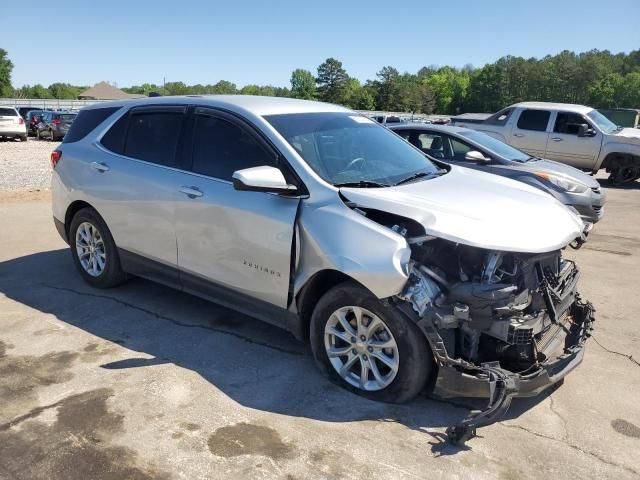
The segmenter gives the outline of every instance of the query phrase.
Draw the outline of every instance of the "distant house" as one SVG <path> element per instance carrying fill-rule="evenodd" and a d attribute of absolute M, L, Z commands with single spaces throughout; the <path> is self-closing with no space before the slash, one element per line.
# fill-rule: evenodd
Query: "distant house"
<path fill-rule="evenodd" d="M 144 98 L 144 95 L 136 94 L 129 94 L 105 82 L 99 82 L 99 83 L 79 94 L 77 99 L 84 100 L 118 100 L 138 98 Z"/>

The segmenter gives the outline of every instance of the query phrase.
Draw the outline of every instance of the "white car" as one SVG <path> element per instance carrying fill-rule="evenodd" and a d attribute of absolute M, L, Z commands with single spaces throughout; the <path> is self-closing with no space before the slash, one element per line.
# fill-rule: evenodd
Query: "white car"
<path fill-rule="evenodd" d="M 0 106 L 0 138 L 20 138 L 22 142 L 27 140 L 27 133 L 25 121 L 14 107 L 6 106 Z"/>
<path fill-rule="evenodd" d="M 452 118 L 452 124 L 484 132 L 533 156 L 553 160 L 570 165 L 583 170 L 595 172 L 603 168 L 611 175 L 610 180 L 616 184 L 630 182 L 640 178 L 640 130 L 632 128 L 624 128 L 616 125 L 598 111 L 586 106 L 569 104 L 540 102 L 522 102 L 506 108 L 492 115 L 474 114 L 467 114 Z"/>

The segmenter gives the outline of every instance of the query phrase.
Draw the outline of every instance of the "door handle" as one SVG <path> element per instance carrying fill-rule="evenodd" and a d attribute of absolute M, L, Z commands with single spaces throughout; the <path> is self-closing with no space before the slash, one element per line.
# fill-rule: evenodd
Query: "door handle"
<path fill-rule="evenodd" d="M 186 195 L 190 198 L 194 198 L 201 197 L 203 196 L 203 192 L 196 187 L 192 186 L 183 186 L 179 188 L 180 192 Z"/>
<path fill-rule="evenodd" d="M 525 136 L 524 134 L 518 133 L 514 133 L 513 136 L 516 137 L 520 138 Z"/>
<path fill-rule="evenodd" d="M 107 171 L 110 169 L 109 166 L 104 163 L 100 162 L 92 162 L 91 165 L 92 168 L 102 173 Z"/>
<path fill-rule="evenodd" d="M 559 142 L 563 140 L 562 138 L 556 137 L 552 137 L 551 140 L 557 142 Z"/>

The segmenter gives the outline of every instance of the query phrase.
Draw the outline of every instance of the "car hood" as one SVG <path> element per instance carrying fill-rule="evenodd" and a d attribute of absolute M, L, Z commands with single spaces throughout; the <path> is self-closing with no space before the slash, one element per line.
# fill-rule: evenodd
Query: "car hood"
<path fill-rule="evenodd" d="M 540 160 L 533 160 L 517 166 L 521 168 L 520 169 L 532 172 L 541 172 L 559 175 L 583 184 L 593 189 L 601 186 L 595 178 L 574 167 L 550 160 L 542 159 Z"/>
<path fill-rule="evenodd" d="M 621 141 L 627 143 L 640 144 L 640 129 L 634 128 L 623 128 L 622 130 L 614 134 L 608 135 L 608 138 L 617 141 Z"/>
<path fill-rule="evenodd" d="M 531 186 L 499 176 L 458 167 L 452 165 L 450 173 L 435 178 L 387 188 L 340 188 L 343 196 L 360 207 L 378 210 L 406 217 L 415 220 L 423 226 L 427 234 L 459 243 L 492 250 L 537 253 L 548 252 L 562 248 L 581 235 L 584 225 L 580 218 L 551 196 Z"/>

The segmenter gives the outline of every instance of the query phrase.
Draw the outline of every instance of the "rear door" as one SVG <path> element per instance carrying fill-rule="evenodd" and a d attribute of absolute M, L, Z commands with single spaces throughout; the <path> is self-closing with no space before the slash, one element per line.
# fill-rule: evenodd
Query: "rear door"
<path fill-rule="evenodd" d="M 519 114 L 518 118 L 514 119 L 515 123 L 508 143 L 536 157 L 543 157 L 546 151 L 549 134 L 548 130 L 551 120 L 551 112 L 547 110 L 531 109 L 523 109 Z"/>
<path fill-rule="evenodd" d="M 99 147 L 102 153 L 92 158 L 86 183 L 90 182 L 88 190 L 95 197 L 91 200 L 108 225 L 120 250 L 125 270 L 144 276 L 150 276 L 173 286 L 179 286 L 179 276 L 177 270 L 177 254 L 174 218 L 176 202 L 182 198 L 182 194 L 178 191 L 181 165 L 177 154 L 186 115 L 186 106 L 163 106 L 134 107 L 116 122 L 102 138 Z"/>
<path fill-rule="evenodd" d="M 576 113 L 559 111 L 555 113 L 553 120 L 553 127 L 547 147 L 546 158 L 547 158 L 581 168 L 592 168 L 599 154 L 602 141 L 602 134 L 599 130 L 595 129 L 589 120 L 582 115 Z M 587 124 L 594 132 L 593 136 L 578 137 L 579 128 L 581 124 Z"/>
<path fill-rule="evenodd" d="M 222 302 L 228 301 L 236 306 L 245 299 L 249 302 L 255 299 L 277 307 L 287 308 L 295 220 L 300 200 L 269 193 L 238 191 L 232 186 L 232 175 L 235 170 L 264 165 L 281 167 L 277 153 L 256 131 L 243 121 L 232 115 L 212 109 L 197 107 L 192 115 L 192 135 L 184 152 L 191 164 L 191 173 L 181 175 L 180 186 L 183 192 L 176 206 L 176 225 L 179 267 L 183 284 L 187 290 L 213 297 Z"/>

